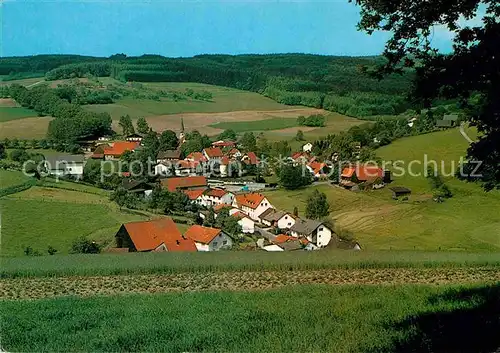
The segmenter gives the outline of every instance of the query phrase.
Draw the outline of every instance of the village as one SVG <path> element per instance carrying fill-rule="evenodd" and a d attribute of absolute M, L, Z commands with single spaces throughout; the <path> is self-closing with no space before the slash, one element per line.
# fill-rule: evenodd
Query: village
<path fill-rule="evenodd" d="M 261 168 L 261 160 L 254 151 L 240 151 L 238 142 L 227 139 L 212 142 L 210 146 L 183 156 L 180 146 L 187 141 L 183 128 L 178 136 L 178 145 L 176 149 L 166 149 L 158 151 L 152 169 L 153 175 L 148 178 L 134 175 L 133 170 L 119 172 L 120 183 L 117 190 L 142 200 L 151 199 L 155 189 L 183 195 L 195 208 L 195 222 L 182 234 L 173 219 L 168 216 L 161 218 L 122 224 L 115 237 L 115 246 L 105 250 L 109 252 L 213 251 L 242 249 L 238 243 L 251 241 L 256 249 L 272 252 L 306 250 L 318 250 L 328 248 L 360 250 L 362 246 L 353 239 L 343 239 L 336 234 L 334 224 L 326 217 L 319 219 L 309 219 L 299 216 L 296 207 L 292 210 L 281 210 L 274 207 L 262 191 L 277 188 L 279 183 L 265 183 L 257 177 L 249 177 L 245 175 L 250 168 Z M 302 150 L 281 158 L 280 162 L 295 167 L 300 167 L 312 182 L 323 183 L 353 191 L 382 188 L 391 181 L 391 173 L 375 166 L 358 163 L 348 165 L 340 171 L 340 178 L 333 183 L 328 176 L 332 172 L 331 161 L 320 160 L 312 154 L 312 143 L 303 143 Z M 50 175 L 67 179 L 82 180 L 86 162 L 115 163 L 122 161 L 125 155 L 137 153 L 144 147 L 143 135 L 134 132 L 119 140 L 102 137 L 84 144 L 85 155 L 58 155 L 45 159 L 45 167 Z M 406 197 L 412 191 L 395 188 L 394 195 Z M 334 155 L 333 160 L 339 157 Z"/>

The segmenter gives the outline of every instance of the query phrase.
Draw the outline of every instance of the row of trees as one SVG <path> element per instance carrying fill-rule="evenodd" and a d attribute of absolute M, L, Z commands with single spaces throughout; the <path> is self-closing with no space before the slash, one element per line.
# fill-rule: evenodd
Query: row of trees
<path fill-rule="evenodd" d="M 79 105 L 71 103 L 66 99 L 60 97 L 55 89 L 51 89 L 45 85 L 38 85 L 30 89 L 17 84 L 2 88 L 2 95 L 11 97 L 24 107 L 35 110 L 40 116 L 47 115 L 56 118 L 49 123 L 48 135 L 48 139 L 54 141 L 60 141 L 70 145 L 81 139 L 109 134 L 112 132 L 111 125 L 111 116 L 107 113 L 96 113 L 83 110 Z"/>

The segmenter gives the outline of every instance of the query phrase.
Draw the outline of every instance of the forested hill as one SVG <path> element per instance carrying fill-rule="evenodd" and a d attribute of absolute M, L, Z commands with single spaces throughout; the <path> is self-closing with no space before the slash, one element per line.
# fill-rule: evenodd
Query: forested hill
<path fill-rule="evenodd" d="M 47 80 L 51 80 L 89 76 L 110 76 L 123 81 L 138 81 L 143 82 L 164 81 L 197 82 L 230 87 L 258 92 L 284 104 L 309 106 L 338 112 L 357 117 L 402 113 L 408 108 L 405 98 L 413 75 L 409 71 L 403 75 L 395 75 L 381 81 L 366 76 L 362 71 L 361 67 L 371 67 L 384 61 L 383 57 L 342 57 L 300 54 L 244 55 L 201 55 L 190 58 L 168 58 L 157 55 L 145 55 L 138 57 L 127 57 L 121 53 L 107 58 L 103 58 L 69 55 L 44 55 L 28 57 L 0 58 L 0 74 L 14 76 L 36 72 L 43 72 Z"/>

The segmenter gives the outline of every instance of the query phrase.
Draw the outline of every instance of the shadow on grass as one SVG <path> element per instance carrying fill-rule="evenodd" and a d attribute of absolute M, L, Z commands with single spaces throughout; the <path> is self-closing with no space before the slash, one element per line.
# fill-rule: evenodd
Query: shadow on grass
<path fill-rule="evenodd" d="M 410 337 L 403 342 L 398 342 L 395 351 L 400 352 L 474 352 L 483 353 L 500 352 L 500 284 L 488 286 L 471 289 L 454 289 L 430 298 L 429 304 L 437 309 L 414 317 L 408 318 L 402 322 L 395 324 L 396 329 L 410 332 Z"/>

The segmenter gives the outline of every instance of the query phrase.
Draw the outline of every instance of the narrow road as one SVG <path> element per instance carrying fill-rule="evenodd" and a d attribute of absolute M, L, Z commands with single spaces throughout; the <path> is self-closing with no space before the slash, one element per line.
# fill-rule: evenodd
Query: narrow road
<path fill-rule="evenodd" d="M 463 121 L 460 126 L 460 132 L 465 139 L 470 143 L 473 143 L 474 142 L 467 134 L 464 129 L 465 125 L 465 124 Z"/>
<path fill-rule="evenodd" d="M 32 84 L 26 86 L 26 88 L 28 88 L 33 87 L 41 83 L 46 82 L 43 80 L 41 81 L 39 81 Z"/>

